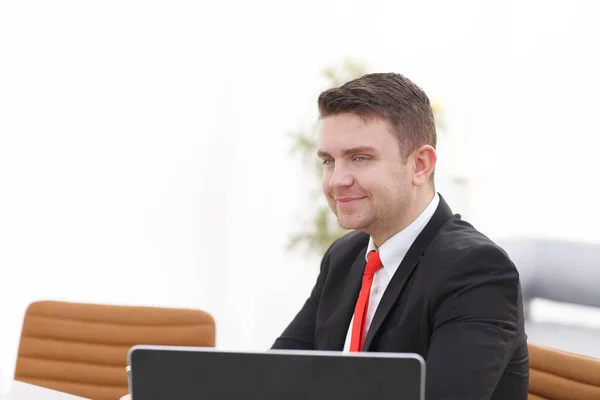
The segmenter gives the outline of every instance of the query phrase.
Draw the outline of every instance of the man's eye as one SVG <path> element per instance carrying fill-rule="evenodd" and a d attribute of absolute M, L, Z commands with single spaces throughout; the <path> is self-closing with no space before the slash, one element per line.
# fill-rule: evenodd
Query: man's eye
<path fill-rule="evenodd" d="M 321 162 L 325 165 L 327 165 L 333 163 L 333 160 L 331 159 L 326 159 Z"/>
<path fill-rule="evenodd" d="M 367 159 L 367 157 L 361 156 L 357 156 L 356 158 L 355 156 L 353 160 L 358 161 L 366 161 Z"/>

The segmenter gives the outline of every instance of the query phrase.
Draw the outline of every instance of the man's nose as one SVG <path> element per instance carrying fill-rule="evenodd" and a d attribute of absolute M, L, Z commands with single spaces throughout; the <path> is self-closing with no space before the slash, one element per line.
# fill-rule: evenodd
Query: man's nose
<path fill-rule="evenodd" d="M 353 178 L 347 168 L 340 164 L 336 164 L 333 169 L 332 173 L 329 180 L 329 186 L 333 188 L 336 187 L 344 187 L 351 186 L 353 182 Z"/>

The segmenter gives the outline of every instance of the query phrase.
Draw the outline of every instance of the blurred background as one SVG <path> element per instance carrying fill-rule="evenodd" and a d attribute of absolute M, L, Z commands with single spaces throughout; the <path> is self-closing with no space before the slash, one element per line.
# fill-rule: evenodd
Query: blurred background
<path fill-rule="evenodd" d="M 24 1 L 0 2 L 0 369 L 5 377 L 13 374 L 24 311 L 29 303 L 42 299 L 118 304 L 195 308 L 209 312 L 216 320 L 218 349 L 266 350 L 303 304 L 317 275 L 320 258 L 319 248 L 301 240 L 289 247 L 296 234 L 314 229 L 316 211 L 314 162 L 295 150 L 302 135 L 310 136 L 316 116 L 316 97 L 338 75 L 354 71 L 403 73 L 423 88 L 435 104 L 440 126 L 436 186 L 455 211 L 493 239 L 512 247 L 527 287 L 531 340 L 550 340 L 542 324 L 571 326 L 585 339 L 550 343 L 580 352 L 600 356 L 600 216 L 597 212 L 600 68 L 600 3 L 596 1 L 352 1 L 306 0 L 302 2 L 252 1 Z M 542 242 L 547 260 L 541 263 L 540 253 L 528 244 Z"/>

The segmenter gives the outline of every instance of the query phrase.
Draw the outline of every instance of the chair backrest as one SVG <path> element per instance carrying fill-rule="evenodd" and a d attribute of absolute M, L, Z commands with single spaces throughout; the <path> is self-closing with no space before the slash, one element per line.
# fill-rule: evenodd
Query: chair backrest
<path fill-rule="evenodd" d="M 589 400 L 600 400 L 600 359 L 579 355 L 529 343 L 528 347 L 529 351 L 530 367 L 529 400 L 559 400 L 566 399 Z"/>
<path fill-rule="evenodd" d="M 600 244 L 543 239 L 511 239 L 509 240 L 497 240 L 498 244 L 505 250 L 514 263 L 520 275 L 524 300 L 538 298 L 593 307 L 600 307 L 600 254 Z"/>
<path fill-rule="evenodd" d="M 128 351 L 133 345 L 144 344 L 215 347 L 215 324 L 213 318 L 205 312 L 197 310 L 73 303 L 50 301 L 33 302 L 27 309 L 24 320 L 14 379 L 96 400 L 115 400 L 128 393 L 128 382 L 125 370 Z"/>

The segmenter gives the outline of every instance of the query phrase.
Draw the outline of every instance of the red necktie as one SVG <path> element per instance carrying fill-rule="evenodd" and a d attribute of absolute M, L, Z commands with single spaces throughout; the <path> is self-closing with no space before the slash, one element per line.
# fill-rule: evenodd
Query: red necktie
<path fill-rule="evenodd" d="M 379 256 L 379 253 L 375 251 L 371 251 L 369 254 L 367 263 L 364 271 L 361 290 L 355 309 L 351 336 L 350 351 L 355 352 L 362 351 L 366 325 L 366 318 L 372 282 L 373 282 L 374 274 L 383 266 Z"/>

